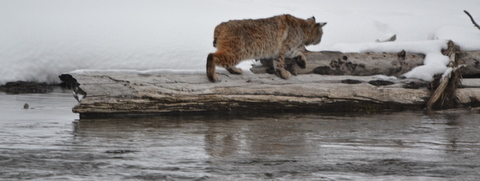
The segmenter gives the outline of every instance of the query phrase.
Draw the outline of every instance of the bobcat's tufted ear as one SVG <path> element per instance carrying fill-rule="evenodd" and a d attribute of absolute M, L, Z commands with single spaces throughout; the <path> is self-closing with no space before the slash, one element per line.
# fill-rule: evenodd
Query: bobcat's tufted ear
<path fill-rule="evenodd" d="M 313 24 L 314 22 L 315 24 L 315 20 L 316 21 L 314 16 L 312 16 L 312 17 L 307 19 L 307 21 L 308 21 Z"/>
<path fill-rule="evenodd" d="M 326 22 L 322 22 L 320 23 L 316 23 L 314 27 L 316 28 L 314 29 L 320 29 L 327 24 Z"/>

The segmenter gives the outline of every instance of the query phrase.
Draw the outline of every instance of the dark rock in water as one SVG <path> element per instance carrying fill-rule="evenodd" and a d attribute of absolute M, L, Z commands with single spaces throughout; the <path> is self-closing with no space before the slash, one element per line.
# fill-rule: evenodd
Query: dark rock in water
<path fill-rule="evenodd" d="M 54 85 L 50 85 L 46 83 L 28 82 L 22 81 L 19 81 L 15 82 L 9 82 L 4 85 L 0 85 L 0 91 L 1 91 L 12 94 L 29 93 L 47 93 L 53 91 L 53 89 Z"/>

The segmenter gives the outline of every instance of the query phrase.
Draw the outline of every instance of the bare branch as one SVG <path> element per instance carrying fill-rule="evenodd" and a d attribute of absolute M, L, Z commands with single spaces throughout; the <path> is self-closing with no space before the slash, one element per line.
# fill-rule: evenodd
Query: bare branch
<path fill-rule="evenodd" d="M 464 10 L 464 12 L 468 15 L 475 27 L 477 27 L 480 31 L 480 27 L 475 21 L 468 11 Z"/>

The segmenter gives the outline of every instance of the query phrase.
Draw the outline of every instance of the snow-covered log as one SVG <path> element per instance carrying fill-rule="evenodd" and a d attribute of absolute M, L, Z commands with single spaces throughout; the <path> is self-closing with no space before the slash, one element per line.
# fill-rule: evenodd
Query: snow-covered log
<path fill-rule="evenodd" d="M 130 114 L 200 113 L 216 112 L 222 114 L 238 113 L 242 114 L 290 111 L 299 112 L 309 111 L 318 112 L 386 111 L 411 109 L 420 110 L 424 109 L 427 101 L 431 94 L 425 82 L 411 79 L 385 81 L 385 77 L 369 76 L 328 76 L 313 74 L 296 76 L 285 80 L 269 74 L 255 74 L 233 75 L 220 72 L 219 77 L 222 81 L 218 83 L 210 83 L 203 72 L 195 73 L 175 73 L 161 72 L 152 74 L 128 72 L 102 73 L 83 73 L 63 75 L 63 79 L 68 81 L 69 85 L 76 86 L 76 96 L 80 101 L 72 110 L 76 113 L 80 113 L 80 117 L 115 116 Z M 458 89 L 456 94 L 463 106 L 474 106 L 479 104 L 480 96 L 480 80 L 463 82 L 467 88 Z"/>

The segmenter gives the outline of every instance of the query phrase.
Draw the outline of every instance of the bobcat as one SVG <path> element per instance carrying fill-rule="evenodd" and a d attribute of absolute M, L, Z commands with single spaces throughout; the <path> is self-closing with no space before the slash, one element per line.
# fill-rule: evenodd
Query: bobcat
<path fill-rule="evenodd" d="M 231 74 L 242 74 L 244 71 L 234 66 L 244 60 L 253 59 L 275 59 L 274 64 L 274 68 L 277 75 L 284 79 L 288 79 L 291 75 L 284 67 L 284 57 L 295 58 L 300 67 L 305 68 L 306 62 L 305 55 L 300 51 L 302 46 L 313 45 L 320 43 L 323 33 L 322 28 L 326 23 L 316 23 L 314 17 L 305 20 L 286 14 L 263 19 L 259 19 L 233 20 L 219 24 L 214 31 L 214 37 L 213 46 L 217 48 L 216 53 L 210 53 L 207 58 L 207 77 L 212 82 L 219 81 L 215 71 L 216 65 L 226 68 Z"/>

